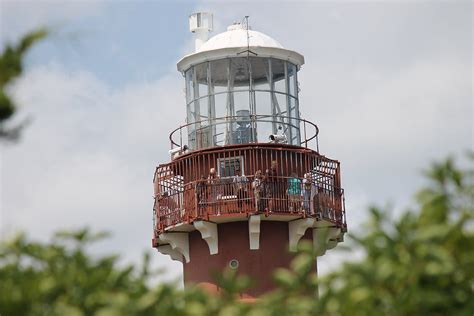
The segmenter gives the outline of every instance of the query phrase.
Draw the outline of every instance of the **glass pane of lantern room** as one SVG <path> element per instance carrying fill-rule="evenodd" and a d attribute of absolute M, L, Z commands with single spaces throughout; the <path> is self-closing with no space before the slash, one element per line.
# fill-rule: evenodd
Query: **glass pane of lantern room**
<path fill-rule="evenodd" d="M 257 57 L 250 57 L 250 66 L 252 74 L 252 82 L 254 90 L 260 90 L 269 91 L 270 89 L 269 82 L 270 78 L 269 69 L 269 58 Z"/>
<path fill-rule="evenodd" d="M 233 104 L 232 106 L 237 120 L 241 119 L 245 119 L 250 115 L 249 96 L 249 72 L 247 60 L 246 58 L 242 58 L 232 58 L 231 60 L 230 71 L 229 86 L 231 94 L 230 99 Z"/>
<path fill-rule="evenodd" d="M 200 97 L 204 96 L 208 94 L 208 85 L 207 68 L 208 64 L 207 62 L 196 65 L 195 67 L 196 83 L 198 84 L 199 88 L 199 95 Z"/>
<path fill-rule="evenodd" d="M 250 64 L 252 76 L 252 83 L 255 96 L 256 112 L 258 116 L 257 128 L 258 142 L 266 142 L 270 134 L 273 134 L 275 124 L 272 123 L 273 118 L 272 116 L 273 112 L 272 105 L 272 96 L 270 92 L 270 84 L 271 80 L 270 67 L 270 59 L 262 57 L 250 57 Z"/>
<path fill-rule="evenodd" d="M 233 90 L 249 90 L 249 69 L 248 65 L 247 58 L 240 57 L 238 58 L 232 58 L 231 78 L 233 85 Z"/>
<path fill-rule="evenodd" d="M 186 99 L 186 109 L 187 113 L 186 118 L 187 123 L 189 124 L 187 129 L 188 135 L 188 145 L 191 149 L 195 149 L 195 131 L 196 127 L 194 123 L 196 119 L 194 95 L 193 74 L 194 70 L 192 66 L 191 68 L 186 71 L 185 74 Z"/>
<path fill-rule="evenodd" d="M 274 85 L 274 90 L 275 92 L 286 93 L 285 71 L 285 62 L 281 60 L 276 59 L 272 59 L 272 78 Z"/>
<path fill-rule="evenodd" d="M 208 82 L 208 63 L 206 62 L 194 66 L 194 103 L 196 115 L 196 121 L 200 121 L 196 125 L 195 137 L 196 149 L 212 146 L 214 143 L 214 135 L 212 127 L 210 127 L 211 119 L 210 115 L 211 113 L 210 99 L 208 96 L 209 89 Z"/>
<path fill-rule="evenodd" d="M 288 66 L 288 83 L 289 89 L 288 93 L 293 96 L 296 97 L 297 97 L 297 78 L 296 80 L 297 73 L 297 69 L 296 65 L 293 64 L 288 62 L 287 64 Z"/>
<path fill-rule="evenodd" d="M 272 93 L 272 105 L 275 116 L 274 120 L 280 122 L 275 127 L 279 134 L 289 134 L 287 123 L 287 118 L 288 114 L 287 109 L 286 84 L 285 75 L 285 62 L 281 60 L 275 59 L 271 59 L 272 85 L 271 83 Z"/>
<path fill-rule="evenodd" d="M 228 95 L 228 73 L 229 61 L 230 60 L 226 59 L 219 60 L 213 61 L 209 63 L 210 71 L 210 90 L 213 94 L 214 101 L 215 107 L 215 118 L 222 118 L 230 115 L 227 103 Z"/>
<path fill-rule="evenodd" d="M 250 62 L 252 74 L 252 78 L 253 90 L 256 91 L 256 106 L 258 115 L 272 115 L 271 104 L 270 86 L 269 83 L 270 79 L 269 68 L 269 58 L 250 57 Z"/>
<path fill-rule="evenodd" d="M 224 117 L 228 116 L 227 102 L 228 96 L 227 97 L 228 83 L 228 72 L 229 62 L 226 58 L 209 62 L 209 80 L 210 84 L 209 88 L 210 96 L 210 103 L 211 109 L 210 113 L 213 118 L 211 124 L 213 124 L 213 128 L 214 145 L 225 145 L 225 132 L 226 126 Z"/>
<path fill-rule="evenodd" d="M 288 140 L 290 144 L 296 145 L 300 145 L 299 115 L 298 103 L 297 94 L 297 82 L 296 77 L 297 73 L 297 69 L 295 65 L 288 62 L 287 74 L 288 96 L 288 104 L 289 116 L 291 117 L 290 121 L 291 127 L 291 139 Z"/>
<path fill-rule="evenodd" d="M 194 66 L 194 96 L 196 116 L 196 121 L 200 121 L 204 120 L 208 118 L 208 100 L 207 96 L 208 94 L 207 71 L 207 63 L 202 63 Z"/>
<path fill-rule="evenodd" d="M 194 104 L 193 99 L 194 101 L 193 94 L 193 69 L 192 67 L 186 71 L 185 74 L 186 95 L 187 115 L 187 123 L 191 123 L 195 121 Z"/>

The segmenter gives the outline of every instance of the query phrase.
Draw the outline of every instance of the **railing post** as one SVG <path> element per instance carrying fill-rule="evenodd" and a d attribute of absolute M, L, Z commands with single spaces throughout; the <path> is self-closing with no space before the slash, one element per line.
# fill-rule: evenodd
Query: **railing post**
<path fill-rule="evenodd" d="M 198 197 L 199 192 L 196 190 L 197 184 L 197 182 L 195 182 L 194 185 L 194 202 L 195 216 L 196 218 L 200 218 L 200 211 Z"/>
<path fill-rule="evenodd" d="M 344 228 L 347 228 L 346 220 L 345 203 L 345 198 L 344 191 L 342 188 L 342 197 L 343 203 L 342 207 L 343 215 L 343 222 Z"/>
<path fill-rule="evenodd" d="M 307 143 L 307 139 L 306 126 L 306 122 L 307 121 L 303 120 L 304 130 L 305 145 L 306 149 L 308 147 Z"/>

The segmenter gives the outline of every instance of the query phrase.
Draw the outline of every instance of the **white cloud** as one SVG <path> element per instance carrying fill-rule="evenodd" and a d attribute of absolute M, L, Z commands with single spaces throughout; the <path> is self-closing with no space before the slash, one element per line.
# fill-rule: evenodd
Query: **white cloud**
<path fill-rule="evenodd" d="M 353 231 L 363 220 L 366 207 L 369 202 L 384 204 L 392 199 L 398 209 L 409 203 L 413 191 L 421 181 L 418 171 L 434 159 L 472 147 L 472 48 L 464 43 L 465 17 L 456 10 L 445 13 L 443 5 L 364 4 L 330 3 L 281 3 L 277 5 L 259 4 L 248 6 L 232 3 L 222 5 L 212 3 L 201 5 L 215 13 L 216 31 L 223 31 L 226 25 L 249 14 L 254 29 L 273 36 L 287 47 L 305 54 L 306 62 L 300 73 L 302 114 L 320 126 L 320 148 L 322 153 L 341 161 L 343 184 L 345 188 L 349 227 Z M 63 65 L 53 63 L 31 69 L 11 90 L 22 107 L 22 116 L 32 115 L 34 121 L 26 130 L 20 143 L 3 149 L 1 218 L 3 230 L 21 228 L 42 239 L 58 228 L 89 225 L 95 228 L 111 230 L 115 236 L 101 248 L 121 252 L 129 260 L 137 258 L 143 249 L 149 249 L 151 236 L 152 178 L 154 165 L 168 161 L 168 133 L 184 121 L 184 102 L 182 78 L 171 64 L 169 74 L 157 80 L 132 84 L 120 89 L 98 79 L 97 74 L 81 71 L 71 72 Z M 64 12 L 55 11 L 54 4 L 36 10 L 21 1 L 20 5 L 2 3 L 2 19 L 6 16 L 5 7 L 9 9 L 9 25 L 19 32 L 42 21 L 63 20 L 94 13 L 101 8 L 80 1 Z M 181 273 L 180 266 L 156 253 L 157 265 L 169 267 L 171 278 Z M 325 271 L 339 258 L 330 256 L 320 259 L 320 271 Z M 438 23 L 442 11 L 445 23 Z M 191 42 L 183 47 L 191 48 Z"/>
<path fill-rule="evenodd" d="M 117 90 L 100 81 L 92 73 L 78 72 L 69 73 L 58 65 L 52 64 L 32 69 L 21 78 L 12 89 L 15 99 L 24 107 L 23 116 L 30 115 L 35 120 L 24 132 L 24 136 L 20 143 L 3 149 L 2 201 L 3 229 L 16 228 L 24 229 L 35 238 L 45 239 L 56 229 L 88 226 L 113 232 L 114 238 L 105 244 L 103 250 L 121 252 L 127 260 L 137 260 L 141 252 L 151 248 L 152 180 L 155 164 L 167 161 L 167 131 L 171 130 L 183 116 L 183 107 L 177 107 L 183 100 L 179 74 L 167 76 L 156 81 L 139 83 Z M 160 260 L 160 264 L 172 269 L 167 278 L 175 278 L 179 272 L 177 265 L 168 264 L 168 260 Z"/>
<path fill-rule="evenodd" d="M 274 6 L 259 2 L 249 7 L 233 3 L 218 4 L 206 1 L 201 7 L 215 13 L 216 25 L 224 26 L 245 15 L 249 15 L 252 28 L 274 37 L 287 48 L 296 50 L 305 56 L 305 62 L 299 74 L 300 88 L 300 108 L 304 117 L 317 123 L 320 128 L 320 149 L 322 153 L 341 161 L 343 182 L 349 201 L 353 193 L 368 192 L 369 200 L 379 203 L 394 199 L 404 204 L 410 200 L 410 195 L 420 182 L 420 171 L 435 159 L 440 159 L 451 153 L 458 153 L 472 146 L 472 56 L 469 5 L 461 3 L 450 5 L 446 3 L 303 3 L 295 4 L 282 2 Z"/>
<path fill-rule="evenodd" d="M 300 109 L 304 117 L 318 124 L 320 128 L 320 152 L 342 162 L 342 183 L 345 189 L 348 226 L 353 233 L 365 219 L 367 206 L 372 203 L 383 206 L 391 202 L 397 212 L 412 203 L 412 195 L 422 182 L 421 170 L 427 168 L 431 162 L 473 147 L 472 60 L 470 9 L 468 4 L 426 3 L 301 3 L 295 4 L 283 2 L 271 6 L 260 2 L 247 6 L 232 3 L 218 4 L 208 1 L 202 7 L 215 13 L 214 17 L 222 32 L 229 23 L 250 14 L 250 23 L 254 30 L 261 31 L 275 38 L 286 47 L 302 53 L 305 57 L 305 64 L 299 74 L 300 88 Z M 325 273 L 342 259 L 343 255 L 327 255 L 319 260 L 319 271 Z"/>
<path fill-rule="evenodd" d="M 104 8 L 104 2 L 88 0 L 76 1 L 63 1 L 53 0 L 29 1 L 21 0 L 19 1 L 9 0 L 0 1 L 0 25 L 1 45 L 8 41 L 15 40 L 20 36 L 29 31 L 41 26 L 52 27 L 60 27 L 75 20 L 85 17 L 97 14 Z"/>

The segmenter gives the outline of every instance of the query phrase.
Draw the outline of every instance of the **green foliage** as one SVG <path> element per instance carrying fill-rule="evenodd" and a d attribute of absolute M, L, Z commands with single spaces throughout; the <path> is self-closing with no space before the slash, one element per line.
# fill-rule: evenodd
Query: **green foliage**
<path fill-rule="evenodd" d="M 19 76 L 20 76 L 23 70 L 23 60 L 26 53 L 32 46 L 35 43 L 47 36 L 48 31 L 44 29 L 38 29 L 27 34 L 15 45 L 7 45 L 0 56 L 0 139 L 13 139 L 17 138 L 22 127 L 21 125 L 11 128 L 5 127 L 5 123 L 13 116 L 16 110 L 16 106 L 9 96 L 7 94 L 5 90 L 6 86 Z"/>
<path fill-rule="evenodd" d="M 474 310 L 473 290 L 474 286 L 474 234 L 473 230 L 474 198 L 472 171 L 461 171 L 455 167 L 453 160 L 449 159 L 442 163 L 437 163 L 426 173 L 431 182 L 430 186 L 420 191 L 417 196 L 419 210 L 404 213 L 396 220 L 390 219 L 387 213 L 375 208 L 371 209 L 370 221 L 365 233 L 352 237 L 354 244 L 365 252 L 365 257 L 362 261 L 346 263 L 337 271 L 322 279 L 321 286 L 324 290 L 317 308 L 321 314 L 345 315 L 470 315 Z"/>
<path fill-rule="evenodd" d="M 434 166 L 426 173 L 431 184 L 417 194 L 417 209 L 405 212 L 393 220 L 388 212 L 375 208 L 370 209 L 370 217 L 364 232 L 351 236 L 349 241 L 350 249 L 363 253 L 362 259 L 345 263 L 335 271 L 318 279 L 313 273 L 315 252 L 310 243 L 301 243 L 298 254 L 288 269 L 279 269 L 274 273 L 278 288 L 253 303 L 239 301 L 239 292 L 251 286 L 251 279 L 240 276 L 233 270 L 226 270 L 217 278 L 222 290 L 221 296 L 211 296 L 197 288 L 180 290 L 171 285 L 148 286 L 155 273 L 150 270 L 148 256 L 144 256 L 142 267 L 119 266 L 116 256 L 93 257 L 87 253 L 87 245 L 103 238 L 104 234 L 93 234 L 87 230 L 57 233 L 51 243 L 41 243 L 28 240 L 23 234 L 0 245 L 0 312 L 1 316 L 18 315 L 119 315 L 248 315 L 252 316 L 319 315 L 471 315 L 474 310 L 473 290 L 474 286 L 474 241 L 473 220 L 474 190 L 472 170 L 462 171 L 449 159 Z"/>

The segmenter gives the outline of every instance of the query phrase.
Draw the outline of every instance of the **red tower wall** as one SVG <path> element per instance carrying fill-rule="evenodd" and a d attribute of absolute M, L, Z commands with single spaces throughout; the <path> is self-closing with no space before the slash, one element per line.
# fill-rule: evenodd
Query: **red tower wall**
<path fill-rule="evenodd" d="M 261 221 L 260 250 L 251 250 L 249 246 L 249 230 L 247 221 L 220 224 L 218 225 L 219 247 L 219 254 L 209 255 L 209 247 L 198 231 L 191 232 L 189 235 L 190 263 L 184 263 L 184 280 L 185 286 L 194 283 L 212 290 L 218 291 L 214 277 L 214 273 L 220 271 L 229 266 L 229 262 L 233 259 L 239 260 L 238 272 L 247 275 L 254 280 L 259 280 L 257 284 L 246 292 L 242 293 L 243 297 L 257 297 L 273 289 L 275 285 L 272 279 L 272 274 L 275 268 L 288 268 L 294 254 L 288 251 L 288 222 Z M 312 240 L 312 230 L 308 229 L 303 238 Z M 315 261 L 315 273 L 316 271 L 316 259 Z"/>

